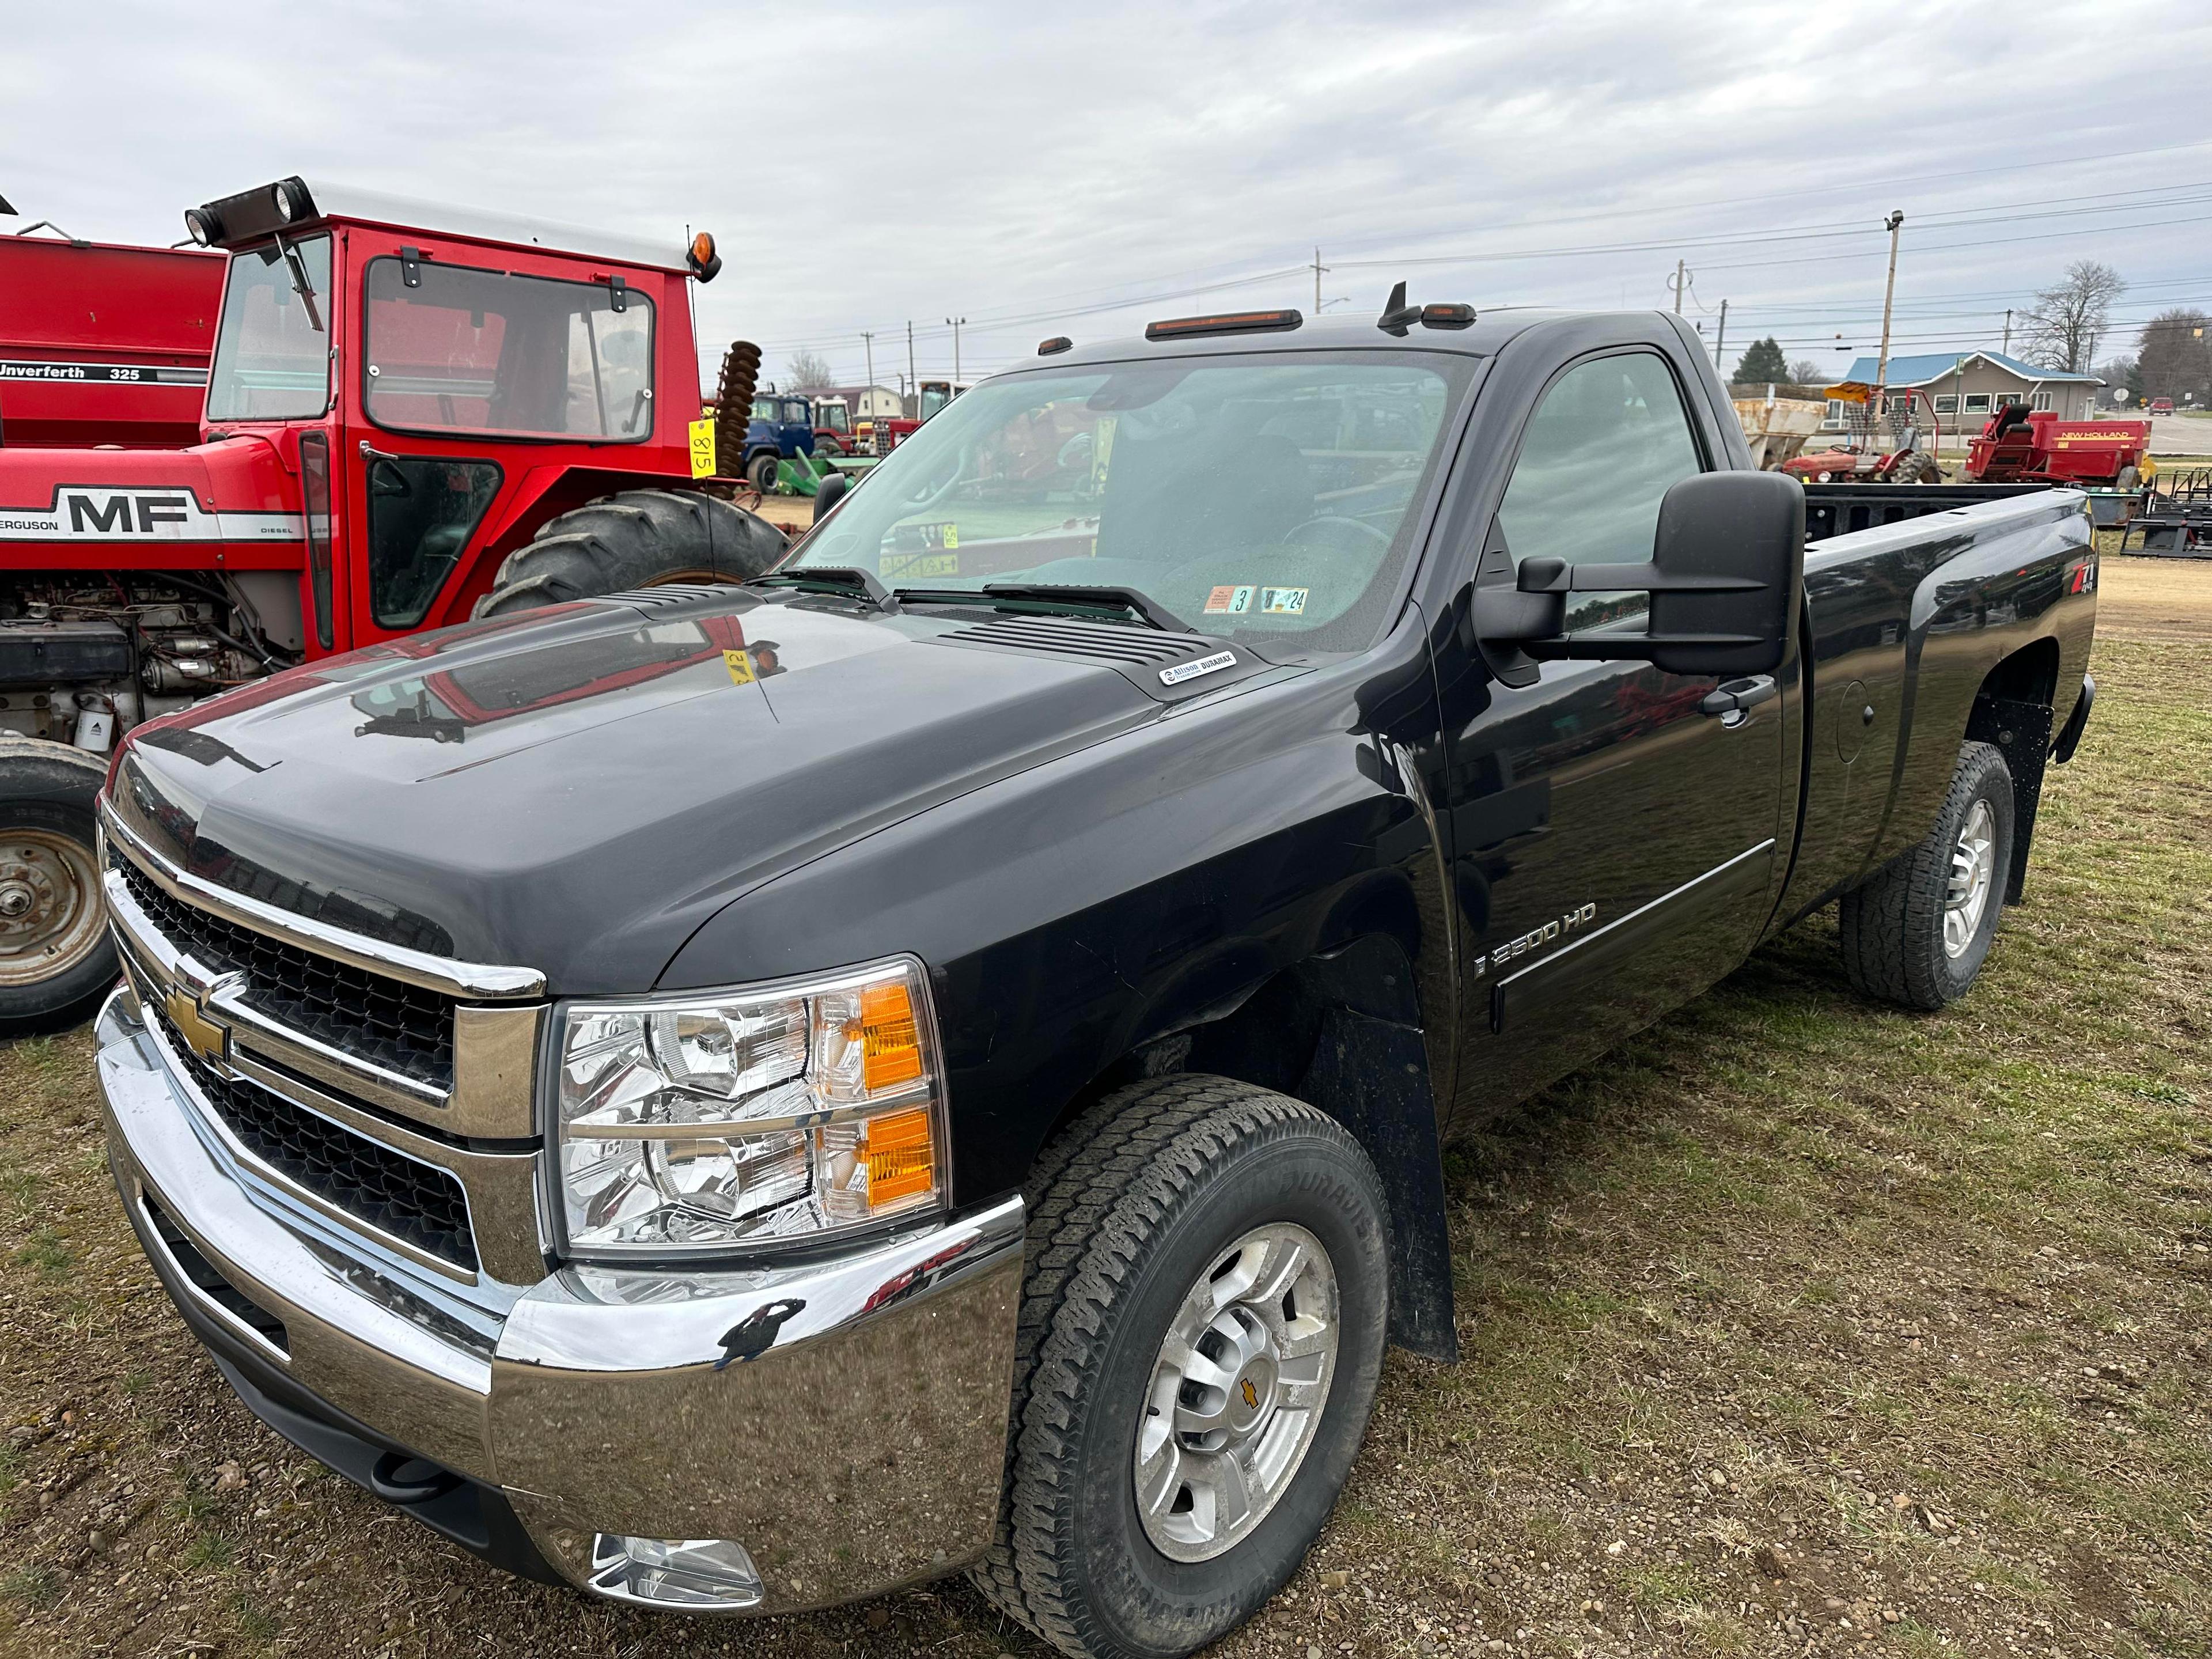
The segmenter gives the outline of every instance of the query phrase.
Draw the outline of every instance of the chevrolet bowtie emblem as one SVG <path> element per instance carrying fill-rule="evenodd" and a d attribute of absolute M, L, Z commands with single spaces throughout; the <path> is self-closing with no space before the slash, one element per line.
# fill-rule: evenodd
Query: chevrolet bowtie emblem
<path fill-rule="evenodd" d="M 173 986 L 167 993 L 162 1004 L 171 1023 L 185 1046 L 204 1060 L 219 1064 L 226 1058 L 228 1034 L 228 1027 L 207 1017 L 197 996 L 185 986 Z"/>
<path fill-rule="evenodd" d="M 1249 1377 L 1242 1381 L 1242 1391 L 1248 1407 L 1256 1409 L 1258 1400 L 1255 1385 Z"/>

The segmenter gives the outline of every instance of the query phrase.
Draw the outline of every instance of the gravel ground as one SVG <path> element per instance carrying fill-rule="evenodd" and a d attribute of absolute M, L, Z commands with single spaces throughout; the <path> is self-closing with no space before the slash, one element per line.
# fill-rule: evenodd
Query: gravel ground
<path fill-rule="evenodd" d="M 2097 719 L 2076 763 L 2052 775 L 2030 884 L 1973 995 L 1940 1017 L 1911 1017 L 1851 998 L 1824 916 L 1765 950 L 1724 985 L 1451 1158 L 1452 1226 L 1466 1359 L 1449 1370 L 1393 1354 L 1365 1454 L 1312 1559 L 1263 1615 L 1218 1651 L 1319 1659 L 1353 1654 L 2212 1654 L 2212 564 L 2106 562 Z M 672 1621 L 502 1579 L 291 1451 L 238 1406 L 161 1297 L 118 1214 L 104 1171 L 83 1031 L 0 1052 L 0 1653 L 294 1656 L 1036 1654 L 958 1580 L 831 1614 L 755 1624 Z"/>

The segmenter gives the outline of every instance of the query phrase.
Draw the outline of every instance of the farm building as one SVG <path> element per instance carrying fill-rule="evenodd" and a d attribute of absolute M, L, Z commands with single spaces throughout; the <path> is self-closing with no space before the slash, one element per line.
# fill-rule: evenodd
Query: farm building
<path fill-rule="evenodd" d="M 2105 382 L 2097 376 L 2039 367 L 1996 351 L 1976 351 L 1893 356 L 1884 380 L 1890 388 L 1920 388 L 1929 394 L 1948 432 L 1954 422 L 1976 430 L 2002 402 L 2021 402 L 2037 410 L 2051 410 L 2065 421 L 2094 418 L 2094 394 Z M 1870 385 L 1876 380 L 1876 358 L 1861 356 L 1841 380 Z M 1845 403 L 1831 399 L 1823 427 L 1838 429 L 1848 424 Z"/>

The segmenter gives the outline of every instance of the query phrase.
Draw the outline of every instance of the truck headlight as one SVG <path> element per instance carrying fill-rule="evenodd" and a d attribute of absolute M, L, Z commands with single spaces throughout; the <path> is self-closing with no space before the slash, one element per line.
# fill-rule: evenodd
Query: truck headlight
<path fill-rule="evenodd" d="M 568 1245 L 592 1255 L 663 1255 L 811 1239 L 939 1205 L 944 1194 L 940 1067 L 925 975 L 917 963 L 904 958 L 845 972 L 718 995 L 568 1004 L 560 1016 L 557 1093 L 559 1176 Z"/>

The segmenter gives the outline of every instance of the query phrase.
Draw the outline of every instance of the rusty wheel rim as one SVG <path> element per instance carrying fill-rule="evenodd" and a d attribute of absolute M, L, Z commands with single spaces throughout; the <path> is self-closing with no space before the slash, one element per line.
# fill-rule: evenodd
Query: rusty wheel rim
<path fill-rule="evenodd" d="M 24 986 L 51 979 L 78 966 L 96 951 L 105 928 L 98 871 L 91 848 L 58 831 L 19 828 L 0 835 L 0 986 Z"/>

